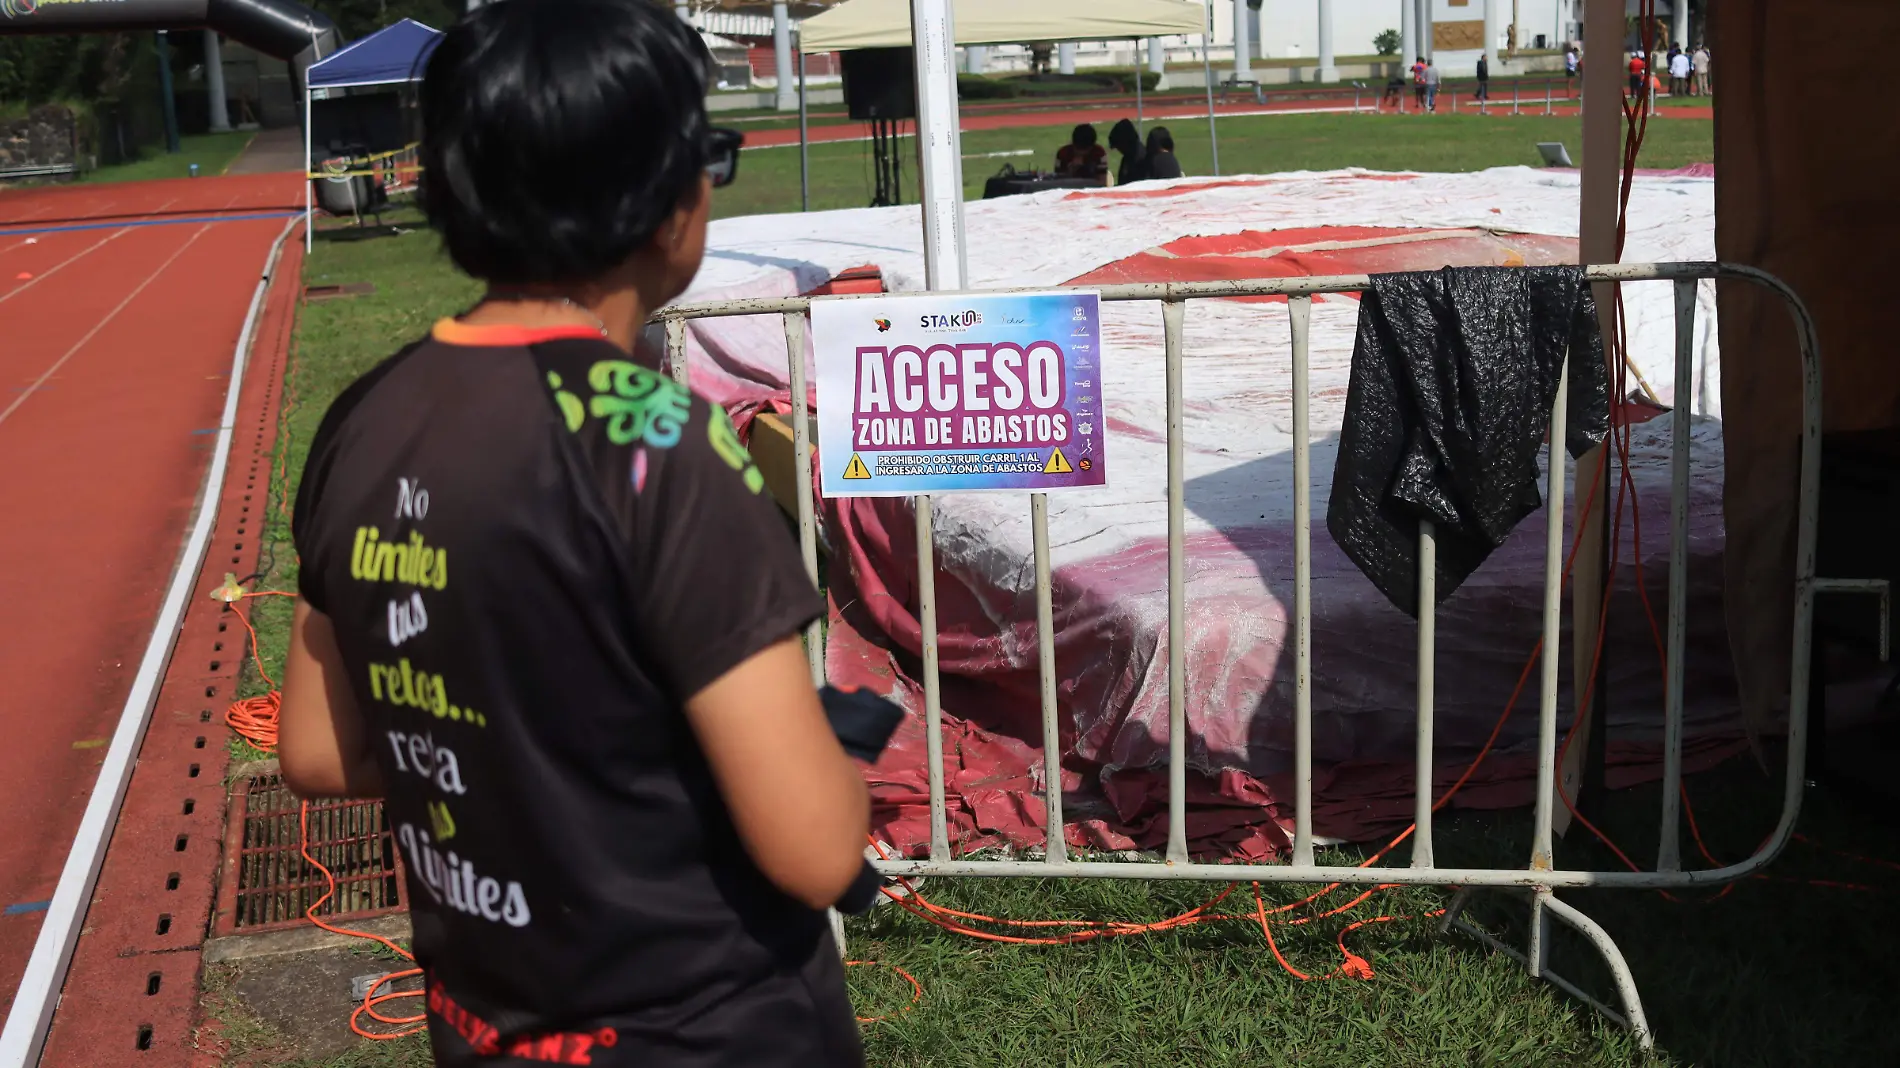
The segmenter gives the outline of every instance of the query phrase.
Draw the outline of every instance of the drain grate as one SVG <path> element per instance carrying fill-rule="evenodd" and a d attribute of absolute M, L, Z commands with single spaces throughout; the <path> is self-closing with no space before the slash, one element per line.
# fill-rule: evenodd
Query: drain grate
<path fill-rule="evenodd" d="M 297 926 L 306 922 L 305 911 L 323 895 L 328 885 L 322 874 L 301 856 L 300 802 L 283 784 L 279 774 L 250 775 L 241 791 L 233 791 L 227 837 L 225 878 L 215 934 L 250 933 Z M 327 921 L 370 918 L 405 908 L 401 865 L 379 801 L 330 801 L 309 805 L 309 852 L 335 876 L 336 894 L 317 914 Z"/>

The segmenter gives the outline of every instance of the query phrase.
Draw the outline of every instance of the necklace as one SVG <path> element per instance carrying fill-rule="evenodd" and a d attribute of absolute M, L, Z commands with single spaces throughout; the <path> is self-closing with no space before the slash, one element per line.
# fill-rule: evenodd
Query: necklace
<path fill-rule="evenodd" d="M 541 303 L 557 302 L 565 308 L 579 313 L 590 319 L 604 339 L 610 336 L 606 324 L 596 313 L 568 297 L 545 297 L 526 294 L 506 292 L 495 292 L 488 299 L 524 303 L 534 302 Z"/>

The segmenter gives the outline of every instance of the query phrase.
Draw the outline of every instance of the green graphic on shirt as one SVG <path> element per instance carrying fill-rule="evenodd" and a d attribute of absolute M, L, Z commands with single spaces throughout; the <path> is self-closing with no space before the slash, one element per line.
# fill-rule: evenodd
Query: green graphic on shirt
<path fill-rule="evenodd" d="M 426 805 L 436 841 L 452 840 L 456 833 L 456 825 L 445 802 L 428 801 Z"/>
<path fill-rule="evenodd" d="M 431 713 L 436 718 L 469 723 L 478 727 L 486 727 L 486 717 L 472 708 L 465 708 L 452 704 L 447 697 L 446 686 L 442 676 L 413 668 L 408 658 L 401 658 L 396 665 L 371 663 L 367 664 L 371 695 L 374 700 L 410 707 Z"/>
<path fill-rule="evenodd" d="M 763 475 L 754 464 L 748 451 L 739 440 L 727 414 L 722 407 L 714 405 L 707 423 L 709 441 L 717 454 L 734 470 L 741 473 L 748 489 L 755 494 L 761 492 L 764 484 Z"/>
<path fill-rule="evenodd" d="M 670 448 L 679 442 L 682 429 L 690 415 L 690 393 L 670 379 L 635 363 L 617 360 L 595 362 L 588 374 L 588 383 L 596 393 L 589 401 L 588 410 L 594 417 L 607 420 L 606 434 L 615 445 L 629 445 L 638 440 L 656 448 Z M 570 428 L 575 425 L 570 415 Z"/>
<path fill-rule="evenodd" d="M 563 380 L 559 374 L 549 370 L 547 377 L 548 384 L 555 392 L 555 398 L 565 420 L 567 428 L 570 432 L 578 431 L 584 422 L 586 414 L 584 406 L 577 396 L 562 388 Z"/>
<path fill-rule="evenodd" d="M 447 588 L 446 550 L 428 545 L 420 533 L 412 531 L 406 542 L 380 541 L 381 531 L 372 525 L 357 528 L 354 540 L 350 571 L 352 578 L 364 581 L 397 582 L 440 590 Z"/>

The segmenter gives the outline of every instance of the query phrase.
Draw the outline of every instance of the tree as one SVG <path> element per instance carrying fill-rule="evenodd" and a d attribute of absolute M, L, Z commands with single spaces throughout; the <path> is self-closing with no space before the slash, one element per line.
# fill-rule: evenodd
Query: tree
<path fill-rule="evenodd" d="M 1402 35 L 1397 29 L 1388 29 L 1382 31 L 1375 36 L 1373 43 L 1375 54 L 1383 56 L 1396 54 L 1402 43 Z"/>

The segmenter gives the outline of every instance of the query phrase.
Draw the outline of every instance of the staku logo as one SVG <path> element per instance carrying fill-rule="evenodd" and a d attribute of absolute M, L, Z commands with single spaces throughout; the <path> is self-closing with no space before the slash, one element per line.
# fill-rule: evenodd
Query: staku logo
<path fill-rule="evenodd" d="M 962 331 L 983 323 L 983 316 L 972 308 L 947 315 L 927 314 L 919 317 L 920 328 L 926 332 Z"/>
<path fill-rule="evenodd" d="M 0 0 L 0 14 L 4 14 L 8 19 L 27 16 L 35 14 L 39 5 L 39 0 Z"/>

